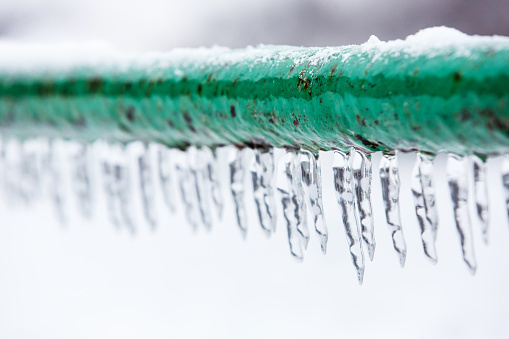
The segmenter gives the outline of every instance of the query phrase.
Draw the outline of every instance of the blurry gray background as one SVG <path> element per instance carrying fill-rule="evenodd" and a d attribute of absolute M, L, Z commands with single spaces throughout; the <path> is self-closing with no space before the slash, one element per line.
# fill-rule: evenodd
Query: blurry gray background
<path fill-rule="evenodd" d="M 130 1 L 79 0 L 75 1 L 59 0 L 2 0 L 0 7 L 0 37 L 12 38 L 33 41 L 61 41 L 106 40 L 123 49 L 138 50 L 154 49 L 161 50 L 177 47 L 211 46 L 215 44 L 233 47 L 241 47 L 262 43 L 313 46 L 328 46 L 363 43 L 373 33 L 383 40 L 402 38 L 426 27 L 444 25 L 456 28 L 468 34 L 497 35 L 509 35 L 509 0 L 486 0 L 482 1 L 464 0 L 416 0 L 412 1 L 396 0 L 375 1 L 371 0 L 342 1 L 326 0 L 317 1 L 297 0 L 268 0 L 246 1 L 224 0 L 207 1 L 203 0 L 169 1 L 158 0 Z"/>

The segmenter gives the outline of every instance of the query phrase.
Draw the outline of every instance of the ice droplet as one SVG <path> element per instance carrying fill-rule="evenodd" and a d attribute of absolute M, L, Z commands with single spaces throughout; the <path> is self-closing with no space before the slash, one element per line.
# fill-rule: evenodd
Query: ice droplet
<path fill-rule="evenodd" d="M 371 190 L 371 161 L 364 153 L 352 148 L 349 155 L 354 187 L 355 199 L 358 215 L 360 220 L 362 239 L 368 251 L 369 259 L 373 260 L 376 244 L 374 234 L 374 227 L 372 215 L 372 211 L 370 198 Z"/>
<path fill-rule="evenodd" d="M 321 247 L 322 253 L 326 253 L 328 234 L 327 226 L 324 217 L 323 212 L 321 171 L 321 167 L 319 161 L 317 161 L 312 153 L 306 150 L 302 150 L 300 154 L 300 166 L 302 177 L 302 181 L 304 189 L 304 194 L 307 200 L 307 204 L 313 216 L 316 232 L 318 235 Z"/>
<path fill-rule="evenodd" d="M 339 151 L 333 151 L 333 164 L 334 186 L 336 197 L 339 205 L 342 211 L 342 218 L 347 238 L 348 245 L 352 260 L 357 272 L 358 283 L 362 285 L 365 267 L 361 238 L 359 221 L 356 215 L 355 208 L 355 195 L 353 190 L 352 173 L 350 166 L 349 156 Z"/>
<path fill-rule="evenodd" d="M 275 232 L 276 226 L 276 208 L 273 188 L 274 186 L 274 158 L 273 149 L 254 149 L 254 157 L 251 166 L 251 172 L 253 187 L 254 198 L 259 218 L 260 224 L 267 236 Z"/>
<path fill-rule="evenodd" d="M 447 176 L 453 205 L 455 220 L 461 243 L 463 258 L 469 269 L 471 274 L 475 274 L 476 268 L 476 261 L 474 252 L 473 241 L 468 204 L 468 184 L 467 169 L 469 157 L 463 157 L 453 154 L 448 154 L 447 165 Z"/>
<path fill-rule="evenodd" d="M 393 247 L 398 254 L 401 267 L 404 267 L 405 263 L 407 250 L 402 228 L 401 222 L 399 202 L 400 182 L 398 164 L 396 155 L 390 156 L 384 154 L 380 162 L 380 171 L 379 173 L 381 182 L 383 199 L 387 224 L 392 235 Z"/>
<path fill-rule="evenodd" d="M 489 231 L 489 212 L 488 208 L 489 204 L 486 180 L 486 165 L 483 160 L 473 154 L 471 157 L 473 173 L 474 183 L 474 192 L 476 208 L 477 215 L 481 224 L 484 243 L 488 245 L 489 237 L 488 235 Z"/>
<path fill-rule="evenodd" d="M 144 145 L 142 152 L 138 157 L 139 181 L 143 208 L 144 214 L 146 220 L 153 229 L 155 229 L 157 225 L 157 220 L 155 208 L 155 192 L 151 168 L 151 164 L 150 149 L 148 145 Z"/>
<path fill-rule="evenodd" d="M 175 161 L 175 167 L 181 196 L 187 221 L 190 224 L 194 231 L 197 231 L 199 224 L 198 217 L 200 213 L 198 209 L 198 204 L 196 194 L 196 190 L 194 177 L 191 172 L 189 167 L 188 154 L 185 152 L 178 150 L 173 150 L 171 154 Z"/>
<path fill-rule="evenodd" d="M 210 160 L 207 152 L 192 146 L 188 148 L 188 154 L 190 165 L 190 169 L 194 179 L 197 200 L 201 218 L 203 224 L 209 231 L 212 227 L 212 218 L 209 203 L 209 196 L 210 184 L 208 180 L 208 167 Z"/>
<path fill-rule="evenodd" d="M 223 209 L 223 201 L 221 191 L 221 185 L 219 181 L 218 175 L 219 171 L 218 166 L 217 149 L 213 152 L 207 147 L 203 147 L 202 149 L 207 155 L 208 160 L 207 164 L 207 168 L 208 180 L 210 184 L 210 188 L 212 197 L 219 219 L 223 218 L 222 217 Z"/>
<path fill-rule="evenodd" d="M 158 168 L 159 180 L 162 191 L 165 204 L 173 214 L 176 210 L 175 206 L 176 202 L 175 195 L 172 186 L 172 180 L 170 152 L 165 146 L 159 145 L 157 153 L 158 155 Z"/>
<path fill-rule="evenodd" d="M 244 199 L 244 189 L 245 169 L 243 159 L 243 153 L 245 152 L 233 147 L 229 149 L 228 162 L 230 170 L 230 186 L 232 195 L 234 202 L 237 221 L 243 237 L 245 238 L 247 233 L 247 220 Z"/>
<path fill-rule="evenodd" d="M 411 187 L 414 198 L 415 209 L 421 232 L 421 237 L 425 254 L 434 265 L 437 261 L 437 257 L 435 245 L 438 221 L 435 203 L 435 192 L 433 186 L 433 157 L 422 153 L 418 152 L 412 175 Z"/>
<path fill-rule="evenodd" d="M 90 164 L 92 160 L 90 154 L 90 147 L 85 144 L 77 144 L 74 152 L 71 157 L 72 172 L 74 191 L 77 198 L 78 209 L 83 217 L 88 219 L 91 218 L 92 212 L 92 200 L 91 183 Z"/>
<path fill-rule="evenodd" d="M 298 161 L 297 154 L 292 150 L 287 150 L 282 159 L 281 160 L 282 165 L 278 166 L 278 171 L 280 180 L 278 180 L 278 191 L 280 192 L 283 209 L 283 214 L 287 225 L 288 239 L 291 256 L 298 261 L 303 261 L 303 250 L 302 245 L 303 237 L 299 232 L 298 228 L 303 219 L 302 212 L 303 210 L 301 201 L 299 202 L 297 189 L 294 176 L 299 173 L 296 168 L 297 162 Z"/>
<path fill-rule="evenodd" d="M 125 226 L 133 233 L 135 233 L 135 228 L 133 218 L 131 214 L 132 209 L 131 202 L 131 188 L 129 168 L 126 153 L 122 146 L 117 145 L 107 146 L 107 155 L 103 162 L 103 167 L 104 185 L 110 218 L 111 222 L 118 227 Z"/>

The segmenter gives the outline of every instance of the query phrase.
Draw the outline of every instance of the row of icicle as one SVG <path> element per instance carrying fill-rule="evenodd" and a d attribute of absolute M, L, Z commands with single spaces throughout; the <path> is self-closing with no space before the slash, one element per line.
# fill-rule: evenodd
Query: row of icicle
<path fill-rule="evenodd" d="M 247 216 L 245 204 L 245 176 L 250 174 L 256 208 L 262 230 L 268 235 L 275 232 L 277 215 L 275 193 L 279 192 L 291 255 L 299 261 L 303 259 L 303 252 L 307 247 L 310 236 L 306 214 L 310 212 L 322 251 L 326 253 L 328 233 L 323 211 L 321 170 L 319 158 L 307 150 L 287 149 L 277 165 L 273 149 L 255 149 L 228 147 L 229 184 L 234 204 L 237 222 L 243 236 L 247 233 Z M 150 153 L 147 147 L 136 159 L 143 211 L 146 220 L 152 227 L 156 227 L 157 220 L 154 208 L 155 189 L 161 189 L 165 204 L 171 211 L 175 212 L 176 198 L 173 189 L 178 187 L 188 223 L 195 229 L 203 225 L 209 230 L 212 226 L 212 210 L 216 210 L 220 219 L 223 211 L 223 202 L 218 174 L 220 170 L 216 153 L 207 147 L 190 147 L 185 151 L 152 144 L 151 148 L 156 147 L 158 185 L 152 175 Z M 362 284 L 365 266 L 365 252 L 372 261 L 376 247 L 370 195 L 372 170 L 370 155 L 353 148 L 347 152 L 333 151 L 333 182 L 352 261 L 356 269 L 358 280 Z M 42 141 L 34 148 L 30 141 L 22 143 L 15 140 L 2 141 L 3 183 L 9 197 L 28 201 L 46 186 L 61 221 L 67 220 L 62 206 L 63 194 L 59 179 L 61 175 L 60 160 L 52 142 Z M 476 211 L 483 228 L 484 242 L 488 242 L 488 205 L 485 162 L 475 156 L 462 157 L 450 154 L 447 161 L 447 176 L 464 260 L 471 273 L 475 273 L 476 266 L 468 206 L 468 167 L 472 166 Z M 105 145 L 106 151 L 101 160 L 101 172 L 109 217 L 113 224 L 135 231 L 132 209 L 130 168 L 124 147 L 117 145 Z M 412 176 L 411 187 L 425 255 L 434 263 L 438 260 L 435 247 L 438 222 L 433 184 L 433 156 L 418 153 Z M 399 203 L 400 180 L 396 155 L 382 155 L 379 169 L 386 220 L 400 264 L 404 267 L 407 251 L 401 223 Z M 73 188 L 78 200 L 81 214 L 90 218 L 92 211 L 91 175 L 90 170 L 91 146 L 75 144 L 71 163 Z M 507 193 L 506 202 L 509 208 L 509 158 L 505 158 L 503 170 L 503 185 Z M 247 169 L 243 154 L 247 150 L 253 154 Z"/>

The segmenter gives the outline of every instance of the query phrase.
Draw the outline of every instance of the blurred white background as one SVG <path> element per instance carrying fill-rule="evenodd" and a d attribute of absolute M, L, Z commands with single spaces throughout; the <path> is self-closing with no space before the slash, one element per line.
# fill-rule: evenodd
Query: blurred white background
<path fill-rule="evenodd" d="M 249 214 L 248 240 L 243 241 L 235 223 L 227 179 L 227 170 L 222 173 L 223 195 L 227 203 L 224 218 L 212 231 L 193 233 L 185 221 L 180 204 L 177 215 L 171 216 L 158 201 L 159 227 L 154 233 L 140 218 L 136 236 L 125 230 L 117 230 L 108 223 L 102 185 L 96 184 L 95 218 L 92 223 L 78 219 L 72 193 L 68 192 L 66 201 L 70 220 L 67 226 L 61 226 L 54 217 L 49 202 L 34 205 L 29 209 L 0 204 L 0 338 L 9 338 L 339 338 L 508 338 L 509 296 L 508 291 L 509 231 L 499 173 L 499 159 L 490 162 L 489 177 L 491 217 L 490 244 L 487 248 L 481 241 L 481 231 L 476 219 L 472 218 L 478 267 L 477 276 L 471 277 L 463 262 L 444 173 L 445 157 L 439 155 L 435 172 L 440 225 L 437 244 L 439 261 L 434 267 L 424 257 L 411 197 L 409 182 L 414 155 L 402 155 L 400 160 L 402 185 L 401 200 L 403 225 L 408 247 L 407 267 L 400 269 L 385 222 L 378 175 L 375 170 L 372 192 L 377 244 L 374 263 L 368 262 L 363 287 L 358 287 L 332 187 L 331 157 L 324 153 L 322 157 L 325 212 L 330 234 L 328 253 L 322 256 L 317 239 L 313 236 L 303 263 L 295 263 L 290 256 L 281 214 L 276 235 L 267 240 L 258 226 L 250 190 L 246 195 Z M 0 6 L 0 39 L 47 42 L 104 40 L 125 50 L 166 50 L 176 47 L 210 46 L 216 44 L 237 47 L 262 43 L 322 46 L 364 42 L 372 33 L 384 40 L 403 37 L 425 27 L 440 25 L 455 27 L 467 33 L 509 35 L 509 2 L 502 0 L 477 2 L 471 1 L 335 1 L 205 1 L 167 2 L 156 0 L 137 2 L 119 1 L 3 0 Z M 373 168 L 377 169 L 380 156 L 376 154 Z M 132 199 L 140 200 L 136 191 Z"/>

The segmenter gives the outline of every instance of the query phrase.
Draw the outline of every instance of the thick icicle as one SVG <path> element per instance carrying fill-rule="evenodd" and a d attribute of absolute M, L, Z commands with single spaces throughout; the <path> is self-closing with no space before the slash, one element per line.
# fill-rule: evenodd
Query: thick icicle
<path fill-rule="evenodd" d="M 193 146 L 188 149 L 188 155 L 190 163 L 190 169 L 194 179 L 197 200 L 201 218 L 203 224 L 209 231 L 212 227 L 212 217 L 209 202 L 209 194 L 210 186 L 208 173 L 208 169 L 210 161 L 209 154 L 202 150 Z"/>
<path fill-rule="evenodd" d="M 463 258 L 470 270 L 471 274 L 475 274 L 476 268 L 476 263 L 468 205 L 468 171 L 467 169 L 469 157 L 461 157 L 454 154 L 449 154 L 447 162 L 447 174 L 454 212 L 455 220 L 461 243 Z"/>
<path fill-rule="evenodd" d="M 298 155 L 296 155 L 295 160 L 295 169 L 293 173 L 293 186 L 295 191 L 296 197 L 296 201 L 300 209 L 300 214 L 301 216 L 300 221 L 297 225 L 297 229 L 299 234 L 301 238 L 301 243 L 304 249 L 307 249 L 310 237 L 308 225 L 307 209 L 304 200 L 304 190 L 302 182 L 302 173 L 300 169 L 300 163 Z"/>
<path fill-rule="evenodd" d="M 435 192 L 433 186 L 433 157 L 418 152 L 416 162 L 412 174 L 411 186 L 414 200 L 416 214 L 421 231 L 421 237 L 425 254 L 434 265 L 437 261 L 437 257 L 435 245 L 438 221 L 435 203 Z"/>
<path fill-rule="evenodd" d="M 489 221 L 489 212 L 488 207 L 489 205 L 486 178 L 486 165 L 483 160 L 473 154 L 471 157 L 473 171 L 474 187 L 474 192 L 476 208 L 477 215 L 481 224 L 482 229 L 483 239 L 486 244 L 488 243 Z"/>
<path fill-rule="evenodd" d="M 328 232 L 323 212 L 321 177 L 321 169 L 319 161 L 317 161 L 311 152 L 304 150 L 300 154 L 300 166 L 304 191 L 308 206 L 313 216 L 316 232 L 318 235 L 322 251 L 325 255 L 327 246 Z"/>
<path fill-rule="evenodd" d="M 365 267 L 360 228 L 359 221 L 356 215 L 355 208 L 355 195 L 353 190 L 352 175 L 349 158 L 347 155 L 339 151 L 333 151 L 333 163 L 334 185 L 336 197 L 342 211 L 342 219 L 352 260 L 357 272 L 358 282 L 362 285 Z"/>
<path fill-rule="evenodd" d="M 157 224 L 157 214 L 155 210 L 155 192 L 151 168 L 151 164 L 150 149 L 145 145 L 142 153 L 138 157 L 139 180 L 143 209 L 145 218 L 149 225 L 154 229 L 156 228 Z"/>
<path fill-rule="evenodd" d="M 236 212 L 237 222 L 243 237 L 245 237 L 247 233 L 247 219 L 244 198 L 244 187 L 245 169 L 243 159 L 244 152 L 236 148 L 231 148 L 228 159 L 230 171 L 230 186 Z"/>
<path fill-rule="evenodd" d="M 175 214 L 176 207 L 175 196 L 174 192 L 172 188 L 172 178 L 170 156 L 170 151 L 164 146 L 160 145 L 158 148 L 158 170 L 160 185 L 162 190 L 164 202 L 171 212 Z"/>
<path fill-rule="evenodd" d="M 221 191 L 221 185 L 219 181 L 218 174 L 219 170 L 218 167 L 219 165 L 217 155 L 217 150 L 213 152 L 207 147 L 203 147 L 202 150 L 206 153 L 209 160 L 207 163 L 207 168 L 208 180 L 210 184 L 210 189 L 212 197 L 217 213 L 219 219 L 223 218 L 222 217 L 223 209 L 223 201 Z"/>
<path fill-rule="evenodd" d="M 273 149 L 265 149 L 261 150 L 255 149 L 253 160 L 251 164 L 251 172 L 253 187 L 254 198 L 257 209 L 260 224 L 262 228 L 268 236 L 276 230 L 276 210 L 273 187 L 274 187 L 274 158 Z"/>
<path fill-rule="evenodd" d="M 179 188 L 187 221 L 190 224 L 194 231 L 197 231 L 199 224 L 198 218 L 200 214 L 196 194 L 196 186 L 194 177 L 191 172 L 189 167 L 188 154 L 179 150 L 174 150 L 171 157 L 176 159 L 175 163 L 175 167 L 177 174 L 177 179 L 179 184 Z"/>
<path fill-rule="evenodd" d="M 78 208 L 83 217 L 89 219 L 92 214 L 92 201 L 90 165 L 91 160 L 90 153 L 90 147 L 84 144 L 78 144 L 77 148 L 72 156 L 72 162 L 71 167 L 73 165 L 72 172 L 74 191 L 77 198 Z"/>
<path fill-rule="evenodd" d="M 405 263 L 407 250 L 402 228 L 401 223 L 399 202 L 400 182 L 398 164 L 396 155 L 391 156 L 387 155 L 383 155 L 380 164 L 380 171 L 379 173 L 381 182 L 383 199 L 387 224 L 392 236 L 393 246 L 398 255 L 401 267 L 404 267 Z"/>
<path fill-rule="evenodd" d="M 354 187 L 355 199 L 358 215 L 360 221 L 362 238 L 365 245 L 368 251 L 369 259 L 373 260 L 376 244 L 374 234 L 374 228 L 370 196 L 371 192 L 371 160 L 363 153 L 352 148 L 350 151 L 349 157 Z"/>
<path fill-rule="evenodd" d="M 301 204 L 299 203 L 298 194 L 296 188 L 294 176 L 298 173 L 296 168 L 297 160 L 297 156 L 295 152 L 291 150 L 287 150 L 280 163 L 283 163 L 278 166 L 278 171 L 279 179 L 277 183 L 278 190 L 281 194 L 283 213 L 287 225 L 288 239 L 291 254 L 297 261 L 302 261 L 303 257 L 303 251 L 302 236 L 299 232 L 298 228 L 303 219 L 302 213 L 303 209 Z"/>

